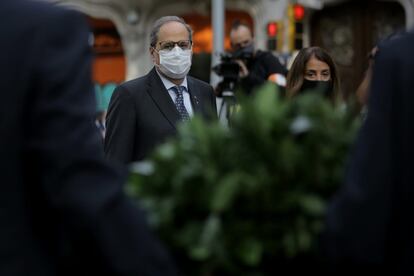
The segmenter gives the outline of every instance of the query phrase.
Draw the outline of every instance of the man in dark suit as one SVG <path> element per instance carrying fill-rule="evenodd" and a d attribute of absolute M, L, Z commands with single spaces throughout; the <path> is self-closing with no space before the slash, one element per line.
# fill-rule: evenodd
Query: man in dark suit
<path fill-rule="evenodd" d="M 83 17 L 76 12 L 33 1 L 13 0 L 1 0 L 0 5 L 0 36 L 2 40 L 0 47 L 0 84 L 1 90 L 0 113 L 0 163 L 1 171 L 0 200 L 0 276 L 103 275 L 174 275 L 174 268 L 165 252 L 148 230 L 142 213 L 123 195 L 123 184 L 127 176 L 125 169 L 111 167 L 104 158 L 101 138 L 94 124 L 95 101 L 91 79 L 91 53 L 88 41 L 90 34 Z"/>
<path fill-rule="evenodd" d="M 192 31 L 182 18 L 174 16 L 165 16 L 156 21 L 151 32 L 150 53 L 155 66 L 147 75 L 122 84 L 116 88 L 110 102 L 107 117 L 107 128 L 105 142 L 105 153 L 109 159 L 125 163 L 141 160 L 157 145 L 176 133 L 176 126 L 178 122 L 187 120 L 194 114 L 198 114 L 207 119 L 217 118 L 216 102 L 212 87 L 208 84 L 186 75 L 190 71 L 192 52 Z"/>
<path fill-rule="evenodd" d="M 327 215 L 327 227 L 323 240 L 326 251 L 335 268 L 347 275 L 351 271 L 353 275 L 368 273 L 373 276 L 377 272 L 384 272 L 388 275 L 414 275 L 414 222 L 413 216 L 414 176 L 413 162 L 414 150 L 414 92 L 414 57 L 413 53 L 414 43 L 414 34 L 413 32 L 384 44 L 376 58 L 367 118 L 359 133 L 344 185 L 332 202 Z"/>

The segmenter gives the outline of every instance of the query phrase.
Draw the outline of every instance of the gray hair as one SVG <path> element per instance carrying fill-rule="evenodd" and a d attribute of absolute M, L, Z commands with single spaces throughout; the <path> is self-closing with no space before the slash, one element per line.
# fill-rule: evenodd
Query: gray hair
<path fill-rule="evenodd" d="M 158 34 L 161 27 L 165 24 L 171 22 L 178 22 L 183 24 L 186 28 L 189 34 L 189 40 L 192 41 L 192 34 L 193 32 L 190 26 L 185 22 L 183 18 L 176 16 L 165 16 L 160 18 L 154 23 L 150 35 L 150 45 L 151 47 L 155 47 L 156 43 L 158 40 Z"/>

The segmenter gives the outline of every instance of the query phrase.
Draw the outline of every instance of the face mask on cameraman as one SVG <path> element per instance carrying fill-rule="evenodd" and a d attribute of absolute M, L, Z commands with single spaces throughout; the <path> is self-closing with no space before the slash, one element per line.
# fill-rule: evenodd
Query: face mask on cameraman
<path fill-rule="evenodd" d="M 236 59 L 247 60 L 251 60 L 253 56 L 254 52 L 254 46 L 252 41 L 251 43 L 234 51 L 233 53 L 233 57 Z"/>
<path fill-rule="evenodd" d="M 160 64 L 156 65 L 163 74 L 172 79 L 181 79 L 185 77 L 188 73 L 191 67 L 192 52 L 190 49 L 184 50 L 176 45 L 172 50 L 162 50 L 158 51 L 160 60 Z"/>

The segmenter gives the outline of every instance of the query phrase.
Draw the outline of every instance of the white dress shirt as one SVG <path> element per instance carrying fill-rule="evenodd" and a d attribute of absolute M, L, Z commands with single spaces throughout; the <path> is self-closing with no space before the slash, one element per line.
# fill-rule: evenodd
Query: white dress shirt
<path fill-rule="evenodd" d="M 187 111 L 190 117 L 194 116 L 193 115 L 193 110 L 191 102 L 190 95 L 188 91 L 187 78 L 185 77 L 183 81 L 180 85 L 185 87 L 183 94 L 184 104 Z M 176 92 L 172 89 L 170 88 L 178 86 L 166 78 L 162 75 L 156 70 L 162 81 L 170 96 L 174 103 L 175 103 L 176 97 Z"/>

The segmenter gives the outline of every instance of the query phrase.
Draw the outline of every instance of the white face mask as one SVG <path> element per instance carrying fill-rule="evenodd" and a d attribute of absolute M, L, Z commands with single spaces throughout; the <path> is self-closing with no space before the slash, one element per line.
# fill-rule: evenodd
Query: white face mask
<path fill-rule="evenodd" d="M 171 50 L 162 50 L 158 51 L 160 59 L 160 65 L 157 66 L 161 72 L 171 79 L 182 79 L 186 76 L 190 69 L 191 65 L 192 51 L 190 50 L 182 50 L 180 47 L 176 46 Z"/>

